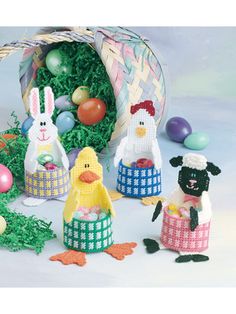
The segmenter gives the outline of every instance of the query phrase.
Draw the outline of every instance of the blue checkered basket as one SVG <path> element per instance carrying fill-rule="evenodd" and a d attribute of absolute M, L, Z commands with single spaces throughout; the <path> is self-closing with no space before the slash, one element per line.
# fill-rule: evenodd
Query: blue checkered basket
<path fill-rule="evenodd" d="M 129 197 L 138 198 L 146 197 L 150 196 L 159 195 L 161 192 L 161 169 L 156 169 L 154 166 L 146 168 L 132 168 L 126 166 L 120 161 L 118 169 L 117 187 L 117 191 Z"/>

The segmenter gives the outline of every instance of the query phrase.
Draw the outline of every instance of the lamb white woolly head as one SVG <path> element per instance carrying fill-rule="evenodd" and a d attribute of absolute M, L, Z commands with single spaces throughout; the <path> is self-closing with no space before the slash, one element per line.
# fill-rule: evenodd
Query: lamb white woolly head
<path fill-rule="evenodd" d="M 182 166 L 185 167 L 186 167 L 199 170 L 205 170 L 207 167 L 207 160 L 205 156 L 197 154 L 192 153 L 188 153 L 183 156 L 183 162 Z"/>

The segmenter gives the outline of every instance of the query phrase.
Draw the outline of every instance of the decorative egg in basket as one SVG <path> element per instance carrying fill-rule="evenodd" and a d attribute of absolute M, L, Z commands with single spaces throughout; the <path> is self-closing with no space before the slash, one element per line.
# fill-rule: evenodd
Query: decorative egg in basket
<path fill-rule="evenodd" d="M 158 127 L 164 123 L 166 109 L 167 105 L 166 100 L 167 89 L 164 74 L 164 67 L 161 63 L 159 56 L 155 54 L 143 38 L 130 30 L 119 27 L 95 27 L 93 28 L 85 28 L 49 29 L 39 34 L 30 41 L 32 47 L 26 47 L 20 67 L 20 78 L 22 95 L 26 110 L 28 113 L 28 96 L 32 87 L 37 86 L 42 91 L 45 86 L 51 86 L 56 99 L 63 95 L 69 95 L 68 101 L 73 102 L 73 94 L 77 88 L 85 86 L 89 89 L 89 95 L 79 95 L 85 97 L 98 98 L 106 104 L 106 114 L 98 124 L 86 125 L 77 119 L 77 106 L 69 110 L 77 120 L 73 128 L 61 136 L 61 141 L 68 154 L 73 148 L 89 146 L 94 148 L 101 158 L 108 153 L 112 155 L 121 139 L 126 133 L 130 118 L 130 106 L 148 99 L 153 101 L 156 111 L 155 119 Z M 54 74 L 49 63 L 54 60 L 55 50 L 57 59 L 61 55 L 68 55 L 66 59 L 72 61 L 70 70 Z M 60 110 L 56 108 L 53 117 L 55 123 Z M 83 89 L 83 93 L 88 92 Z"/>

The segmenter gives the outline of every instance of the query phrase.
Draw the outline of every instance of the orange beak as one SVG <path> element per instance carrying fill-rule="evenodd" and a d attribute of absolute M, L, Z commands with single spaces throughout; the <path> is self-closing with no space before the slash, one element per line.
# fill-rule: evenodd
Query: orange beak
<path fill-rule="evenodd" d="M 90 184 L 97 180 L 101 179 L 100 178 L 97 174 L 93 172 L 88 170 L 89 171 L 84 171 L 79 177 L 80 181 Z"/>
<path fill-rule="evenodd" d="M 145 136 L 147 131 L 146 128 L 142 127 L 137 127 L 135 131 L 137 137 L 141 138 Z"/>

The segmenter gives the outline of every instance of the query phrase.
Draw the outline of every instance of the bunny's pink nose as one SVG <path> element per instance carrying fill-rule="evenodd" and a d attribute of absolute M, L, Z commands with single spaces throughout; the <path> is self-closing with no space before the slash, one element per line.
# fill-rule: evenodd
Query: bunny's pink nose
<path fill-rule="evenodd" d="M 40 132 L 46 132 L 48 130 L 46 128 L 42 128 L 41 127 Z"/>
<path fill-rule="evenodd" d="M 196 180 L 191 180 L 193 179 L 189 180 L 190 184 L 193 185 L 198 181 Z"/>

